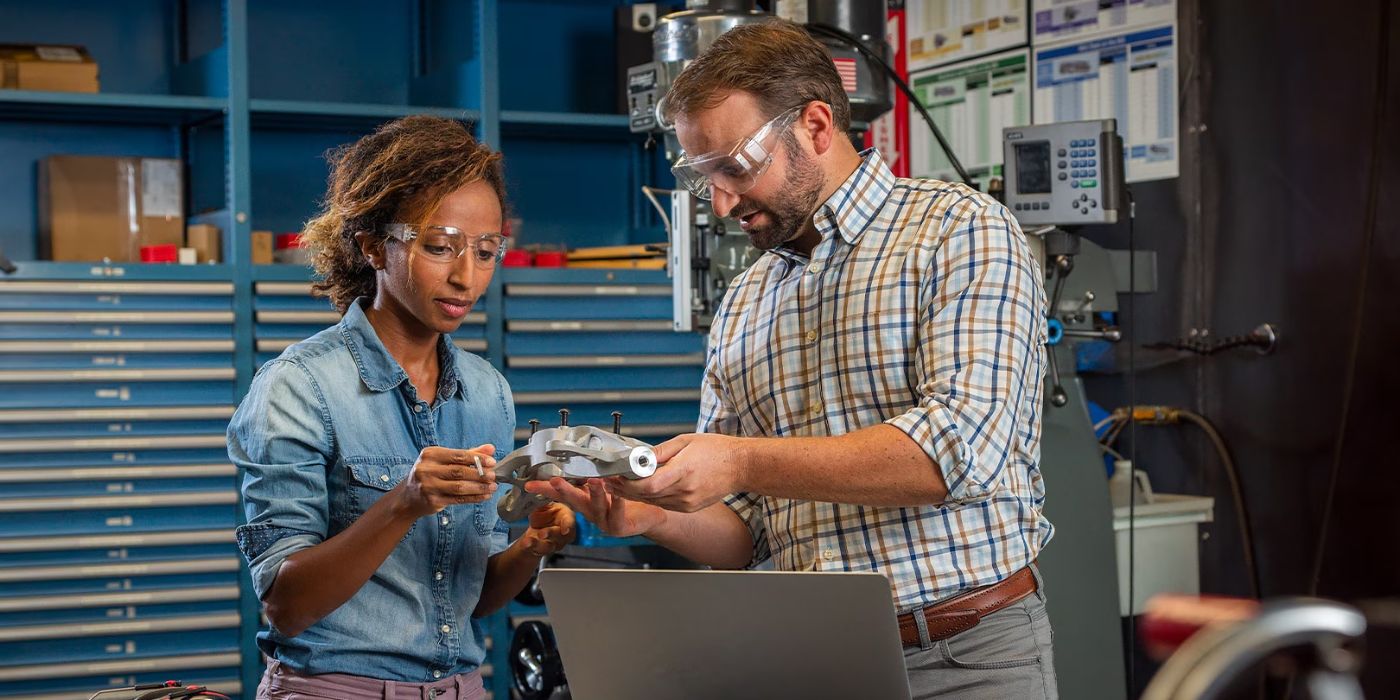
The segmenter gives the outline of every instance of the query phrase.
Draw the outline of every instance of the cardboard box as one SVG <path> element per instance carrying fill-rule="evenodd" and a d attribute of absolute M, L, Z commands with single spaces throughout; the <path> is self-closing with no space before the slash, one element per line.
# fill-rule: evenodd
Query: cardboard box
<path fill-rule="evenodd" d="M 252 231 L 251 236 L 251 260 L 253 264 L 273 264 L 274 234 L 270 231 Z"/>
<path fill-rule="evenodd" d="M 9 89 L 78 92 L 95 93 L 99 91 L 98 65 L 83 47 L 67 45 L 18 45 L 0 44 L 0 88 Z"/>
<path fill-rule="evenodd" d="M 198 264 L 221 262 L 221 233 L 218 227 L 208 224 L 191 224 L 186 229 L 185 246 L 195 250 Z"/>
<path fill-rule="evenodd" d="M 139 262 L 141 246 L 171 244 L 179 247 L 185 242 L 182 163 L 172 159 L 61 155 L 40 160 L 38 178 L 40 245 L 41 258 L 58 261 L 96 261 Z"/>

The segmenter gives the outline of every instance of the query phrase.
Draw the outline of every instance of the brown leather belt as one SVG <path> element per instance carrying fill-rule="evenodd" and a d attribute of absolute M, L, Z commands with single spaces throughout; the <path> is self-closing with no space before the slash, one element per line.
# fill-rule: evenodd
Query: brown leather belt
<path fill-rule="evenodd" d="M 1019 601 L 1037 590 L 1037 581 L 1031 569 L 1028 565 L 1014 573 L 1009 577 L 993 585 L 973 589 L 915 611 L 898 615 L 898 622 L 901 639 L 905 647 L 920 646 L 920 637 L 914 614 L 921 614 L 925 617 L 929 636 L 932 641 L 946 639 L 976 626 L 984 616 Z"/>

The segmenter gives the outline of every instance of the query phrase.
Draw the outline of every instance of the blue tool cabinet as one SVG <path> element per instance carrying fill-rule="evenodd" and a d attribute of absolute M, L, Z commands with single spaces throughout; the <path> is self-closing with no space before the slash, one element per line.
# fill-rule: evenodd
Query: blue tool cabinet
<path fill-rule="evenodd" d="M 295 232 L 315 211 L 326 184 L 325 152 L 399 116 L 424 113 L 466 120 L 482 140 L 505 153 L 511 216 L 518 244 L 621 245 L 664 241 L 664 231 L 638 188 L 672 184 L 656 145 L 628 132 L 626 116 L 613 114 L 613 12 L 624 0 L 64 0 L 48 3 L 0 0 L 0 42 L 84 44 L 100 64 L 101 94 L 0 91 L 0 248 L 19 265 L 16 274 L 0 274 L 0 699 L 80 700 L 98 689 L 178 678 L 250 698 L 263 668 L 252 639 L 262 620 L 232 534 L 239 520 L 238 477 L 224 450 L 224 427 L 258 367 L 295 342 L 337 321 L 326 299 L 311 297 L 309 270 L 299 266 L 251 264 L 250 231 Z M 567 406 L 574 424 L 611 425 L 613 411 L 623 411 L 623 432 L 655 442 L 694 428 L 703 358 L 703 339 L 670 331 L 670 280 L 659 270 L 501 269 L 454 341 L 502 370 L 514 387 L 522 441 L 533 417 L 550 426 Z M 186 221 L 216 224 L 223 234 L 223 263 L 195 266 L 38 261 L 36 162 L 55 153 L 178 158 L 184 163 Z M 488 639 L 487 685 L 495 698 L 507 698 L 510 618 L 503 612 L 477 624 Z M 620 544 L 591 532 L 589 544 Z"/>
<path fill-rule="evenodd" d="M 108 685 L 155 680 L 150 675 L 189 676 L 236 687 L 242 668 L 240 629 L 241 561 L 233 542 L 237 497 L 235 471 L 224 453 L 223 431 L 236 399 L 233 281 L 33 279 L 0 278 L 0 547 L 0 697 L 70 697 Z"/>

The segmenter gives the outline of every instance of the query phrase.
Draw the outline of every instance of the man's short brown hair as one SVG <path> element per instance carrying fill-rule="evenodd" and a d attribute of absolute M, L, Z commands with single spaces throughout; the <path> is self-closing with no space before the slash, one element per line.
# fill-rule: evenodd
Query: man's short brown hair
<path fill-rule="evenodd" d="M 716 106 L 732 91 L 741 90 L 749 93 L 759 100 L 769 118 L 813 100 L 824 102 L 831 107 L 835 126 L 841 131 L 848 131 L 850 123 L 850 102 L 828 51 L 796 23 L 775 19 L 759 23 L 740 25 L 721 36 L 675 79 L 664 101 L 663 116 L 670 123 L 680 115 L 689 115 Z"/>

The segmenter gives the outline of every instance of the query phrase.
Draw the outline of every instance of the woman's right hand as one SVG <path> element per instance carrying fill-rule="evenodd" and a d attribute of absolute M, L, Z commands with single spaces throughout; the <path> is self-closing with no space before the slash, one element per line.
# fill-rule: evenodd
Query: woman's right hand
<path fill-rule="evenodd" d="M 438 447 L 429 447 L 422 450 L 409 476 L 396 487 L 402 504 L 414 519 L 439 512 L 450 505 L 480 503 L 489 499 L 496 491 L 494 447 L 488 444 L 468 450 L 461 450 Z M 478 458 L 484 474 L 478 474 L 476 463 Z"/>
<path fill-rule="evenodd" d="M 544 496 L 552 500 L 564 503 L 598 527 L 605 535 L 616 537 L 628 537 L 646 534 L 666 520 L 666 511 L 656 506 L 629 500 L 613 493 L 602 479 L 588 479 L 581 489 L 559 476 L 547 481 L 529 481 L 523 486 L 528 493 Z"/>

